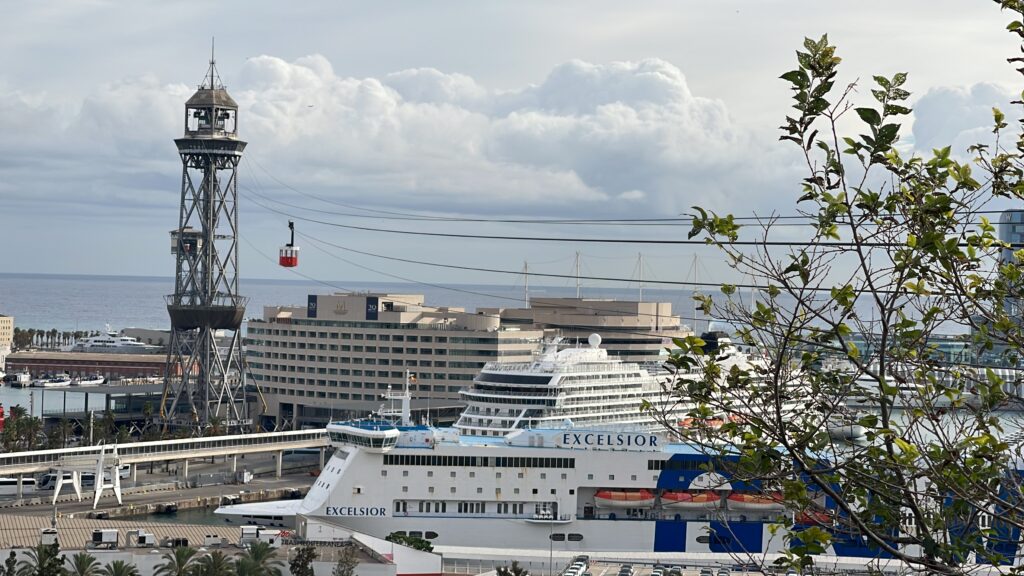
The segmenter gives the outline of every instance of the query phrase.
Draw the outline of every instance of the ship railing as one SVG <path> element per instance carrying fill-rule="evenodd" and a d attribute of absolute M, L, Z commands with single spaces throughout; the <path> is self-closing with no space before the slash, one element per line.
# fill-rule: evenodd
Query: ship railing
<path fill-rule="evenodd" d="M 547 400 L 558 397 L 563 394 L 553 394 L 550 390 L 542 392 L 525 392 L 503 391 L 499 392 L 488 390 L 481 390 L 474 388 L 464 389 L 459 391 L 460 394 L 468 396 L 495 397 L 515 397 L 534 398 Z"/>
<path fill-rule="evenodd" d="M 538 513 L 534 513 L 528 516 L 530 519 L 539 520 L 564 521 L 571 520 L 572 516 L 568 514 L 555 515 L 549 512 L 540 512 Z"/>
<path fill-rule="evenodd" d="M 522 363 L 489 362 L 484 366 L 483 370 L 497 372 L 532 372 L 539 368 L 542 373 L 599 373 L 608 372 L 607 367 L 613 365 L 616 371 L 636 371 L 641 369 L 640 365 L 636 363 L 597 362 L 561 365 L 551 362 L 537 361 L 536 362 Z"/>

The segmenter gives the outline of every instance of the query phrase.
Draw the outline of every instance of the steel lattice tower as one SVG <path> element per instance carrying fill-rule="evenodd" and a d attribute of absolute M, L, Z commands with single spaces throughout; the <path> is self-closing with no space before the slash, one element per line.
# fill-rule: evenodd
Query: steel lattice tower
<path fill-rule="evenodd" d="M 224 89 L 211 56 L 209 69 L 197 91 L 185 104 L 184 137 L 175 140 L 183 165 L 178 228 L 171 232 L 172 252 L 176 258 L 174 294 L 166 297 L 172 329 L 164 379 L 164 391 L 160 414 L 164 426 L 203 428 L 215 423 L 227 429 L 246 428 L 250 423 L 245 393 L 245 360 L 241 348 L 241 325 L 247 299 L 238 294 L 238 203 L 237 188 L 238 166 L 246 145 L 237 135 L 237 104 Z"/>

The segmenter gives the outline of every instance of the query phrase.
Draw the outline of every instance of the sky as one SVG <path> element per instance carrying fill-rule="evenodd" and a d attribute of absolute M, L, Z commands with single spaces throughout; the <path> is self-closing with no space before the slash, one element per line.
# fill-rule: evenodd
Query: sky
<path fill-rule="evenodd" d="M 7 5 L 0 31 L 0 221 L 6 241 L 0 272 L 171 276 L 174 268 L 168 232 L 177 226 L 182 167 L 172 140 L 181 136 L 185 101 L 202 80 L 215 36 L 217 70 L 239 106 L 239 135 L 249 143 L 240 170 L 240 274 L 244 277 L 503 284 L 523 283 L 518 276 L 425 266 L 385 257 L 503 270 L 573 274 L 578 251 L 583 275 L 652 280 L 731 280 L 719 254 L 703 247 L 579 242 L 530 242 L 417 236 L 344 228 L 354 226 L 410 231 L 560 238 L 683 239 L 689 226 L 599 226 L 409 220 L 421 216 L 515 219 L 676 218 L 698 205 L 738 215 L 792 213 L 803 173 L 795 150 L 778 141 L 778 128 L 789 111 L 789 91 L 778 75 L 792 68 L 803 38 L 827 33 L 843 59 L 840 83 L 861 82 L 855 101 L 868 104 L 871 75 L 908 71 L 914 114 L 904 125 L 900 149 L 925 151 L 951 143 L 960 153 L 990 130 L 992 105 L 1008 109 L 1021 79 L 1005 61 L 1017 48 L 996 3 L 980 0 L 925 0 L 845 2 L 696 0 L 616 2 L 599 0 L 379 2 L 151 1 L 58 0 Z M 277 248 L 287 241 L 287 220 L 295 219 L 302 259 L 296 272 L 275 266 Z M 533 278 L 530 283 L 562 285 L 572 280 Z"/>

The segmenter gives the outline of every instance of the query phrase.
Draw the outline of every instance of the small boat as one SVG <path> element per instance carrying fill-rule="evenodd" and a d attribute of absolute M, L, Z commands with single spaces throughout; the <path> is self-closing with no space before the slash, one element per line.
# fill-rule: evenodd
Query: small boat
<path fill-rule="evenodd" d="M 58 387 L 65 387 L 70 386 L 72 381 L 70 376 L 67 373 L 53 376 L 48 376 L 37 380 L 32 383 L 33 387 L 45 388 Z"/>
<path fill-rule="evenodd" d="M 784 506 L 782 502 L 782 494 L 778 492 L 770 492 L 761 494 L 741 493 L 734 493 L 728 496 L 727 501 L 728 509 L 735 510 L 765 511 L 774 510 L 783 510 Z"/>
<path fill-rule="evenodd" d="M 597 492 L 594 499 L 597 506 L 607 508 L 648 508 L 653 506 L 655 501 L 655 495 L 651 491 L 643 489 L 629 490 L 617 490 L 605 489 Z"/>
<path fill-rule="evenodd" d="M 106 378 L 100 374 L 95 374 L 93 375 L 86 376 L 73 380 L 71 384 L 75 386 L 97 386 L 106 383 Z"/>
<path fill-rule="evenodd" d="M 681 509 L 709 509 L 718 508 L 721 502 L 721 498 L 719 494 L 713 491 L 700 491 L 696 492 L 680 491 L 667 491 L 661 494 L 661 502 L 663 508 Z"/>
<path fill-rule="evenodd" d="M 858 445 L 863 445 L 867 443 L 866 429 L 861 425 L 854 423 L 849 423 L 845 424 L 829 425 L 826 429 L 831 440 L 843 442 Z"/>
<path fill-rule="evenodd" d="M 825 511 L 805 510 L 796 514 L 794 518 L 794 522 L 799 525 L 820 526 L 831 526 L 833 523 L 833 519 L 832 515 Z"/>

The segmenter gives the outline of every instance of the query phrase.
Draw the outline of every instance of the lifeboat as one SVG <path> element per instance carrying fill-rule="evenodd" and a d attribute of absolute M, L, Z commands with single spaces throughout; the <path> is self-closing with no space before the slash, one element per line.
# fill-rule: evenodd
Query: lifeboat
<path fill-rule="evenodd" d="M 711 491 L 699 492 L 677 491 L 667 491 L 661 494 L 661 502 L 663 508 L 681 509 L 708 509 L 720 507 L 720 496 L 715 492 Z"/>
<path fill-rule="evenodd" d="M 782 503 L 782 494 L 778 492 L 770 492 L 762 494 L 736 493 L 730 495 L 727 499 L 728 508 L 732 510 L 765 511 L 785 509 Z"/>
<path fill-rule="evenodd" d="M 731 415 L 724 419 L 720 417 L 715 417 L 703 419 L 699 418 L 686 418 L 678 422 L 680 427 L 687 428 L 706 428 L 717 429 L 727 422 L 734 423 L 738 423 L 743 421 L 742 417 L 738 415 Z"/>
<path fill-rule="evenodd" d="M 651 491 L 643 489 L 633 490 L 616 490 L 606 489 L 598 491 L 595 495 L 595 504 L 600 507 L 609 508 L 649 508 L 653 506 L 655 501 L 655 496 Z"/>
<path fill-rule="evenodd" d="M 796 514 L 794 518 L 794 522 L 799 525 L 822 526 L 831 526 L 833 522 L 833 517 L 826 511 L 804 510 Z"/>

